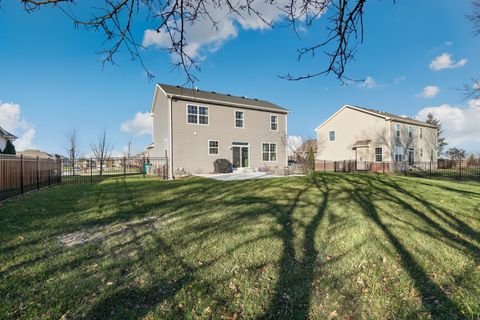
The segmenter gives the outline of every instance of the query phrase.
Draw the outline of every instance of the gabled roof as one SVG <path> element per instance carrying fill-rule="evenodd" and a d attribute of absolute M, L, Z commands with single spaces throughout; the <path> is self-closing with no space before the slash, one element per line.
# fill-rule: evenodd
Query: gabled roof
<path fill-rule="evenodd" d="M 341 108 L 325 121 L 316 128 L 315 131 L 317 130 L 334 117 L 339 113 L 346 108 L 370 114 L 379 117 L 383 118 L 387 121 L 394 121 L 399 122 L 416 125 L 426 127 L 437 128 L 437 125 L 430 124 L 411 118 L 404 116 L 400 116 L 393 114 L 385 112 L 372 109 L 355 106 L 349 105 L 345 105 Z"/>
<path fill-rule="evenodd" d="M 182 87 L 180 86 L 174 86 L 166 84 L 157 84 L 166 96 L 176 98 L 224 105 L 235 107 L 240 107 L 284 113 L 288 113 L 288 110 L 268 101 L 227 94 L 219 93 L 212 91 L 207 91 Z"/>
<path fill-rule="evenodd" d="M 15 140 L 16 139 L 18 138 L 14 135 L 10 133 L 1 127 L 0 128 L 0 135 L 6 138 L 11 141 Z"/>

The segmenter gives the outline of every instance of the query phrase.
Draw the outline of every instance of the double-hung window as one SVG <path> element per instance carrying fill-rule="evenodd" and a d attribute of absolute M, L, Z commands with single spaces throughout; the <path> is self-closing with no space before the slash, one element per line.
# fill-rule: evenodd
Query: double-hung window
<path fill-rule="evenodd" d="M 218 155 L 219 153 L 219 141 L 217 140 L 209 140 L 208 143 L 208 154 L 211 155 Z"/>
<path fill-rule="evenodd" d="M 270 118 L 270 129 L 273 131 L 278 131 L 278 116 L 276 115 L 271 115 Z"/>
<path fill-rule="evenodd" d="M 335 131 L 329 131 L 329 141 L 335 141 L 336 136 Z"/>
<path fill-rule="evenodd" d="M 396 124 L 395 129 L 395 135 L 396 137 L 400 137 L 401 135 L 401 128 L 400 124 Z"/>
<path fill-rule="evenodd" d="M 277 160 L 277 147 L 276 143 L 262 143 L 262 160 L 268 162 L 273 162 Z"/>
<path fill-rule="evenodd" d="M 396 146 L 395 149 L 394 156 L 395 162 L 402 162 L 403 160 L 403 158 L 404 150 L 402 146 Z"/>
<path fill-rule="evenodd" d="M 420 139 L 423 139 L 423 128 L 420 128 L 419 131 L 419 135 Z"/>
<path fill-rule="evenodd" d="M 207 125 L 209 124 L 209 120 L 208 107 L 192 105 L 187 105 L 187 123 L 190 124 L 194 124 Z"/>
<path fill-rule="evenodd" d="M 244 128 L 244 112 L 242 111 L 235 111 L 235 127 L 238 128 Z"/>
<path fill-rule="evenodd" d="M 408 137 L 411 138 L 413 137 L 413 128 L 412 126 L 408 126 Z"/>
<path fill-rule="evenodd" d="M 375 161 L 378 162 L 382 162 L 383 160 L 383 154 L 382 147 L 376 147 L 375 150 Z"/>

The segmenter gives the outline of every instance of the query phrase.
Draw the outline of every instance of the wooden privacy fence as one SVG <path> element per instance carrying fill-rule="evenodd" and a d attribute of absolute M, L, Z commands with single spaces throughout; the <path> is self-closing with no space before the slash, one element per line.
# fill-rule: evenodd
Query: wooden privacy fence
<path fill-rule="evenodd" d="M 55 185 L 61 182 L 61 159 L 49 159 L 25 157 L 23 156 L 0 155 L 0 201 L 4 200 L 11 197 L 48 186 Z"/>

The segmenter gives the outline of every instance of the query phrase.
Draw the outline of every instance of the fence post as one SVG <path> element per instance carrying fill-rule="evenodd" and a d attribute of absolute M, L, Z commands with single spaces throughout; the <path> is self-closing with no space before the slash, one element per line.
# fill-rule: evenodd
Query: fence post
<path fill-rule="evenodd" d="M 39 170 L 39 157 L 37 154 L 36 161 L 36 178 L 37 190 L 40 189 L 40 185 Z"/>
<path fill-rule="evenodd" d="M 382 160 L 382 173 L 385 174 L 385 164 Z"/>
<path fill-rule="evenodd" d="M 407 162 L 404 162 L 404 175 L 407 176 Z"/>
<path fill-rule="evenodd" d="M 90 182 L 93 182 L 93 161 L 91 157 L 89 162 L 90 166 Z"/>
<path fill-rule="evenodd" d="M 324 172 L 326 172 L 326 160 L 324 160 Z"/>
<path fill-rule="evenodd" d="M 429 178 L 432 179 L 432 163 L 430 160 L 429 169 Z"/>
<path fill-rule="evenodd" d="M 52 163 L 53 162 L 49 161 L 48 172 L 48 184 L 50 188 L 51 186 L 51 179 L 52 171 L 51 169 Z"/>
<path fill-rule="evenodd" d="M 25 193 L 24 192 L 24 164 L 23 153 L 20 157 L 20 184 L 21 194 Z"/>
<path fill-rule="evenodd" d="M 125 155 L 123 161 L 124 159 L 124 167 L 123 165 L 124 171 L 123 169 L 124 173 L 124 178 L 126 178 L 126 158 Z"/>
<path fill-rule="evenodd" d="M 460 177 L 459 178 L 461 182 L 462 180 L 462 160 L 459 160 L 459 173 Z"/>
<path fill-rule="evenodd" d="M 145 155 L 143 155 L 142 170 L 143 174 L 143 178 L 145 178 L 145 175 L 146 171 L 145 173 L 146 169 L 146 166 Z"/>

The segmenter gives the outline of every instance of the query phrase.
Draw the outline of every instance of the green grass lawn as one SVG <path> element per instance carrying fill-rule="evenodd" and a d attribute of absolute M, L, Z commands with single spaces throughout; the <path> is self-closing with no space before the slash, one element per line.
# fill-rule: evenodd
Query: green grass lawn
<path fill-rule="evenodd" d="M 0 318 L 55 319 L 180 319 L 184 318 L 223 319 L 307 319 L 479 319 L 480 313 L 480 186 L 384 175 L 340 174 L 321 173 L 313 176 L 226 182 L 195 178 L 172 181 L 137 178 L 104 181 L 96 184 L 64 185 L 18 197 L 0 204 Z"/>

